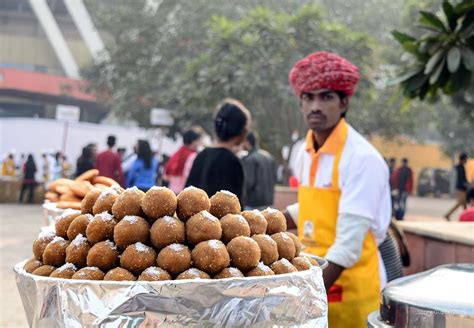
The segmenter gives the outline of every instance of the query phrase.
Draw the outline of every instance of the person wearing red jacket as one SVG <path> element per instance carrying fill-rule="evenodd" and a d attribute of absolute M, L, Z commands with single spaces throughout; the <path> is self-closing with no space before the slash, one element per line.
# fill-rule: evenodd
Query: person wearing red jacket
<path fill-rule="evenodd" d="M 392 173 L 391 180 L 391 184 L 396 192 L 396 196 L 394 198 L 394 212 L 396 220 L 403 220 L 405 214 L 406 206 L 406 202 L 409 194 L 411 194 L 413 190 L 413 174 L 412 170 L 408 165 L 408 159 L 404 158 L 402 160 L 402 165 L 396 170 Z"/>

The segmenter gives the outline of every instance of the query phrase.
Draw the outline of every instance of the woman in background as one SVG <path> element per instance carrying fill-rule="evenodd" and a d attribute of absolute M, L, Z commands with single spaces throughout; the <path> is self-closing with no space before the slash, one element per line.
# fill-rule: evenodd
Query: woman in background
<path fill-rule="evenodd" d="M 145 192 L 152 187 L 155 183 L 158 170 L 158 163 L 152 152 L 148 141 L 144 140 L 139 140 L 137 147 L 137 157 L 127 175 L 126 182 L 127 187 L 137 186 L 141 190 Z"/>
<path fill-rule="evenodd" d="M 95 167 L 94 162 L 94 156 L 92 148 L 88 145 L 82 149 L 82 153 L 80 157 L 77 160 L 76 171 L 75 176 L 77 177 L 81 175 L 83 173 Z"/>
<path fill-rule="evenodd" d="M 203 189 L 210 197 L 220 190 L 227 190 L 235 194 L 239 198 L 243 209 L 244 189 L 244 170 L 242 162 L 236 155 L 240 145 L 245 139 L 251 124 L 251 114 L 245 106 L 237 100 L 228 98 L 218 105 L 214 120 L 215 140 L 212 146 L 205 149 L 197 155 L 186 183 L 186 186 L 194 186 Z"/>
<path fill-rule="evenodd" d="M 27 190 L 29 191 L 28 199 L 28 203 L 33 203 L 34 199 L 34 191 L 36 186 L 35 175 L 37 168 L 32 154 L 28 154 L 27 160 L 23 166 L 23 181 L 19 199 L 19 202 L 22 203 L 23 202 L 23 198 Z"/>

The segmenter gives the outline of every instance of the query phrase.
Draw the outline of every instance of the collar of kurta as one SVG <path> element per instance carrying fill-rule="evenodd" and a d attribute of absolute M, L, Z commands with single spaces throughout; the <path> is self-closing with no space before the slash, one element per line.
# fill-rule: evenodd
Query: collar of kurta
<path fill-rule="evenodd" d="M 334 154 L 338 153 L 344 146 L 347 135 L 347 128 L 345 119 L 341 119 L 335 127 L 323 145 L 316 150 L 314 147 L 314 135 L 312 130 L 308 130 L 306 138 L 306 151 L 311 154 L 321 153 L 325 153 Z"/>

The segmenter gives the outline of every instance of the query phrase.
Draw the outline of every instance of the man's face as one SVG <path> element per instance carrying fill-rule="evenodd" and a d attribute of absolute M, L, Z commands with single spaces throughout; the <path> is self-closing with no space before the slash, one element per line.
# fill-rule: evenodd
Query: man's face
<path fill-rule="evenodd" d="M 341 100 L 335 91 L 327 89 L 319 89 L 312 91 L 303 93 L 300 102 L 300 109 L 309 128 L 315 132 L 322 132 L 333 128 L 338 123 L 341 118 L 341 114 L 346 111 L 347 103 L 347 98 Z"/>

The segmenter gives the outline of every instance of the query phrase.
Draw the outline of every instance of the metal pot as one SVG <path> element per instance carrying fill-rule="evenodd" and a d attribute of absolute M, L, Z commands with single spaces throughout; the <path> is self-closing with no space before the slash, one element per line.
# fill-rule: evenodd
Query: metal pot
<path fill-rule="evenodd" d="M 474 264 L 448 264 L 424 272 L 394 280 L 387 285 L 382 292 L 382 300 L 380 311 L 376 311 L 369 315 L 367 323 L 368 327 L 474 327 Z"/>

